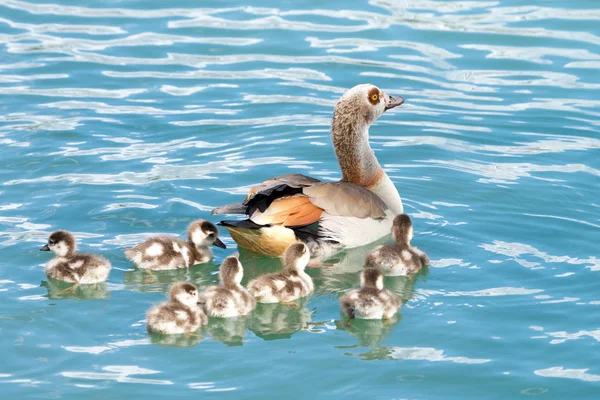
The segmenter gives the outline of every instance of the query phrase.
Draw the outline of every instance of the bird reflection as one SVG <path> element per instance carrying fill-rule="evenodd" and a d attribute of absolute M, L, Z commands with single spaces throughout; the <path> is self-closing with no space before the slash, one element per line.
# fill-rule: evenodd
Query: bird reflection
<path fill-rule="evenodd" d="M 161 346 L 170 347 L 191 347 L 196 345 L 203 339 L 203 335 L 200 332 L 192 334 L 164 335 L 152 332 L 149 332 L 150 340 L 152 344 Z"/>
<path fill-rule="evenodd" d="M 304 298 L 293 302 L 298 307 L 293 307 L 287 304 L 281 304 L 277 303 L 271 304 L 258 304 L 251 317 L 248 328 L 257 336 L 265 340 L 289 339 L 295 333 L 306 328 L 311 319 L 311 313 L 306 306 L 308 299 Z"/>
<path fill-rule="evenodd" d="M 48 299 L 106 299 L 111 295 L 105 282 L 95 284 L 75 285 L 72 283 L 51 279 L 49 277 L 47 281 L 42 281 L 40 286 L 46 288 L 48 292 Z"/>
<path fill-rule="evenodd" d="M 376 348 L 381 341 L 390 333 L 393 327 L 401 321 L 401 316 L 397 313 L 393 318 L 386 320 L 372 320 L 350 319 L 345 318 L 335 321 L 336 328 L 347 332 L 352 336 L 358 339 L 357 345 L 352 347 L 364 346 L 367 347 Z"/>
<path fill-rule="evenodd" d="M 125 272 L 124 277 L 124 283 L 129 286 L 131 290 L 143 292 L 150 292 L 163 291 L 172 284 L 176 282 L 185 281 L 191 282 L 200 287 L 208 285 L 214 278 L 211 277 L 211 272 L 218 271 L 218 267 L 210 263 L 195 266 L 189 269 L 184 269 L 157 271 L 152 271 L 140 269 L 133 269 Z"/>
<path fill-rule="evenodd" d="M 246 316 L 244 317 L 226 318 L 209 318 L 209 322 L 207 326 L 204 327 L 204 331 L 211 335 L 212 338 L 229 346 L 243 346 L 243 340 L 247 333 L 246 329 L 250 318 Z"/>

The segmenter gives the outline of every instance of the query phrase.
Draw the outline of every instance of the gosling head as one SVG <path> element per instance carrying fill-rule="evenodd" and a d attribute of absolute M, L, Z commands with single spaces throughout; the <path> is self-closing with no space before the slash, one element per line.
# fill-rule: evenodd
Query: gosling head
<path fill-rule="evenodd" d="M 219 231 L 215 225 L 208 221 L 199 219 L 191 223 L 188 229 L 188 240 L 193 243 L 197 247 L 201 247 L 216 246 L 225 249 L 226 245 L 218 238 Z"/>
<path fill-rule="evenodd" d="M 76 241 L 73 235 L 69 232 L 63 230 L 59 230 L 52 233 L 49 237 L 47 244 L 40 248 L 40 251 L 50 251 L 54 252 L 57 256 L 61 257 L 65 257 L 70 256 L 74 254 L 76 250 Z"/>
<path fill-rule="evenodd" d="M 243 268 L 241 263 L 238 258 L 234 255 L 225 258 L 223 262 L 220 267 L 220 272 L 219 272 L 221 281 L 224 286 L 236 286 L 240 285 L 243 277 Z"/>
<path fill-rule="evenodd" d="M 360 278 L 360 282 L 361 288 L 373 288 L 379 290 L 383 290 L 383 274 L 378 269 L 374 268 L 365 268 L 361 273 Z"/>
<path fill-rule="evenodd" d="M 398 244 L 403 244 L 407 245 L 411 242 L 414 232 L 414 231 L 410 217 L 406 214 L 401 214 L 396 216 L 393 222 L 392 229 L 392 236 L 394 241 Z"/>
<path fill-rule="evenodd" d="M 369 126 L 386 111 L 392 108 L 399 106 L 404 103 L 404 98 L 397 96 L 390 96 L 377 87 L 371 84 L 360 84 L 350 89 L 342 95 L 336 104 L 334 112 L 334 124 L 336 119 L 344 118 L 358 124 Z"/>
<path fill-rule="evenodd" d="M 195 306 L 198 302 L 198 291 L 197 287 L 193 284 L 186 282 L 179 282 L 174 284 L 171 288 L 170 293 L 170 297 L 171 301 L 178 302 L 188 307 Z"/>
<path fill-rule="evenodd" d="M 285 251 L 283 255 L 283 261 L 286 268 L 301 271 L 305 269 L 308 264 L 310 260 L 310 252 L 307 246 L 303 243 L 294 243 L 288 247 Z"/>

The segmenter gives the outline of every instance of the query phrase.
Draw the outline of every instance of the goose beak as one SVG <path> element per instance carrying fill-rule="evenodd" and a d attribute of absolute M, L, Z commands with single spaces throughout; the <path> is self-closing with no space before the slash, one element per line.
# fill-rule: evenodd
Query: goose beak
<path fill-rule="evenodd" d="M 226 249 L 226 246 L 218 237 L 213 244 L 213 246 L 220 247 L 218 248 Z"/>
<path fill-rule="evenodd" d="M 386 111 L 390 109 L 401 105 L 404 103 L 404 99 L 402 97 L 398 96 L 388 96 L 386 93 L 385 98 L 385 102 L 386 104 L 385 109 Z"/>
<path fill-rule="evenodd" d="M 44 245 L 41 249 L 40 247 L 40 251 L 50 251 L 48 244 Z"/>

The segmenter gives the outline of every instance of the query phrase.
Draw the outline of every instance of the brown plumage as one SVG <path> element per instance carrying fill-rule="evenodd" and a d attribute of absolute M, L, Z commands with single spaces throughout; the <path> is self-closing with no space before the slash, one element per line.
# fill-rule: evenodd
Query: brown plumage
<path fill-rule="evenodd" d="M 423 252 L 410 244 L 413 236 L 413 228 L 411 220 L 409 216 L 405 214 L 401 214 L 395 217 L 392 227 L 392 236 L 395 243 L 379 246 L 369 253 L 366 257 L 365 266 L 379 269 L 386 275 L 408 275 L 415 274 L 430 263 L 428 256 Z"/>
<path fill-rule="evenodd" d="M 199 299 L 199 303 L 204 309 L 209 316 L 221 318 L 235 317 L 248 314 L 255 308 L 256 302 L 253 296 L 240 284 L 243 277 L 243 267 L 236 256 L 228 256 L 221 265 L 220 272 L 221 286 L 211 286 L 201 293 Z"/>
<path fill-rule="evenodd" d="M 392 182 L 382 169 L 369 144 L 368 127 L 387 110 L 403 103 L 403 98 L 389 96 L 373 85 L 363 84 L 348 90 L 337 102 L 334 110 L 331 128 L 331 137 L 343 177 L 340 182 L 322 182 L 313 178 L 297 174 L 288 174 L 271 179 L 251 188 L 243 202 L 213 209 L 213 214 L 244 214 L 248 219 L 240 221 L 221 221 L 220 225 L 229 230 L 233 238 L 240 246 L 255 252 L 280 257 L 287 245 L 297 240 L 305 242 L 313 252 L 327 253 L 338 248 L 363 246 L 384 236 L 390 225 L 392 216 L 403 211 L 401 199 Z M 354 221 L 355 217 L 366 221 Z M 360 232 L 363 227 L 367 234 Z M 386 213 L 389 208 L 392 212 Z"/>
<path fill-rule="evenodd" d="M 398 312 L 401 306 L 400 299 L 392 292 L 383 288 L 383 275 L 379 270 L 372 268 L 366 268 L 361 273 L 361 285 L 360 289 L 354 289 L 350 290 L 339 299 L 342 312 L 350 318 L 371 319 L 389 319 Z"/>
<path fill-rule="evenodd" d="M 93 284 L 103 282 L 107 280 L 111 267 L 110 262 L 103 257 L 93 254 L 80 254 L 76 253 L 76 241 L 73 235 L 69 232 L 62 230 L 51 233 L 47 244 L 40 249 L 42 251 L 53 251 L 57 256 L 45 265 L 45 273 L 50 278 L 78 284 Z"/>
<path fill-rule="evenodd" d="M 248 287 L 249 292 L 255 297 L 258 302 L 265 303 L 288 302 L 308 295 L 315 289 L 311 278 L 304 270 L 310 258 L 310 253 L 306 245 L 302 243 L 296 243 L 289 246 L 284 253 L 283 258 L 284 266 L 284 270 L 278 273 L 267 274 L 259 277 L 249 282 Z"/>
<path fill-rule="evenodd" d="M 209 222 L 204 220 L 196 220 L 189 225 L 187 234 L 188 238 L 187 242 L 178 238 L 166 236 L 157 236 L 149 238 L 144 242 L 130 249 L 125 249 L 125 254 L 128 259 L 136 264 L 139 268 L 155 270 L 167 270 L 185 268 L 189 268 L 196 264 L 209 262 L 212 257 L 212 252 L 208 246 L 216 246 L 224 248 L 226 247 L 218 237 L 218 230 L 216 226 Z"/>
<path fill-rule="evenodd" d="M 147 327 L 149 331 L 164 334 L 181 334 L 194 332 L 208 321 L 206 315 L 202 309 L 198 304 L 198 291 L 196 286 L 187 282 L 178 282 L 173 285 L 170 291 L 170 300 L 153 307 L 148 311 L 147 318 Z"/>

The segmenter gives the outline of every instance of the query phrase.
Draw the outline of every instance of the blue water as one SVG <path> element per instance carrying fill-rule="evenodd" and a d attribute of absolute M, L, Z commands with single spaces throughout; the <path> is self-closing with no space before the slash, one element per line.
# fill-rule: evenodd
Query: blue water
<path fill-rule="evenodd" d="M 597 399 L 600 395 L 600 293 L 599 289 L 600 195 L 600 10 L 596 1 L 463 1 L 277 2 L 205 1 L 194 8 L 186 1 L 36 1 L 4 0 L 0 2 L 0 346 L 0 393 L 2 398 L 239 398 L 462 399 L 539 397 L 550 399 Z M 278 174 L 297 172 L 332 181 L 341 178 L 328 133 L 333 104 L 346 89 L 366 81 L 407 100 L 403 106 L 385 114 L 371 129 L 371 145 L 401 194 L 415 226 L 414 244 L 429 253 L 433 266 L 413 279 L 386 278 L 386 285 L 401 295 L 406 303 L 397 321 L 346 324 L 340 317 L 337 297 L 357 284 L 363 254 L 347 253 L 334 268 L 310 271 L 318 290 L 302 307 L 260 306 L 251 317 L 226 324 L 213 321 L 198 338 L 152 339 L 145 331 L 145 310 L 163 299 L 170 283 L 187 279 L 203 287 L 217 281 L 218 264 L 237 247 L 225 232 L 226 251 L 216 250 L 214 262 L 185 271 L 157 273 L 154 280 L 131 267 L 122 250 L 152 233 L 183 234 L 190 220 L 210 217 L 212 207 L 239 201 L 251 185 Z M 50 254 L 37 251 L 56 228 L 74 231 L 81 250 L 101 253 L 114 263 L 108 283 L 59 295 L 64 286 L 46 280 L 42 269 Z M 247 279 L 280 268 L 279 260 L 242 253 Z"/>

